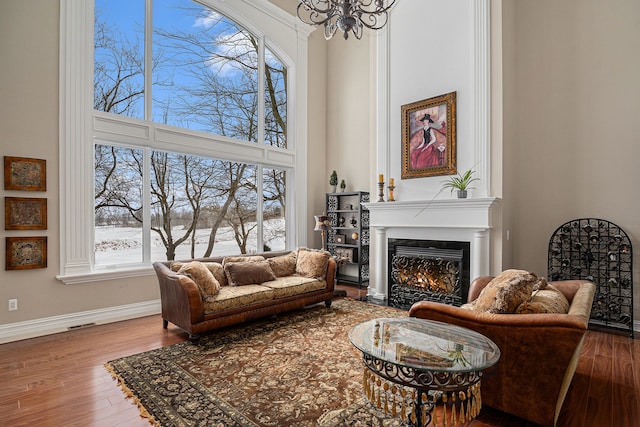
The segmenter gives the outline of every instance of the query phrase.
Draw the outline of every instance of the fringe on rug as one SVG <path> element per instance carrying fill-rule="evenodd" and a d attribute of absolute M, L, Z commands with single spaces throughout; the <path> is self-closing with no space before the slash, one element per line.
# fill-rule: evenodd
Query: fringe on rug
<path fill-rule="evenodd" d="M 161 427 L 160 423 L 157 421 L 153 415 L 149 413 L 140 401 L 125 384 L 122 378 L 116 373 L 111 365 L 107 362 L 103 364 L 103 365 L 107 371 L 111 374 L 112 378 L 116 380 L 118 385 L 124 393 L 126 398 L 133 400 L 140 412 L 140 416 L 146 419 L 155 427 Z"/>

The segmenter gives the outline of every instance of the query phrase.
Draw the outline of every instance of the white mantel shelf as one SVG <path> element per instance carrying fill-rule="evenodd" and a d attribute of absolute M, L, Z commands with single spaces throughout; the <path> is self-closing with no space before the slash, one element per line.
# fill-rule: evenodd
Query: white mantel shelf
<path fill-rule="evenodd" d="M 378 299 L 387 299 L 387 241 L 390 238 L 453 241 L 466 241 L 470 243 L 471 257 L 470 272 L 473 278 L 489 274 L 490 261 L 490 245 L 491 233 L 496 215 L 500 218 L 501 198 L 477 198 L 457 199 L 456 198 L 425 201 L 406 201 L 362 203 L 370 211 L 369 224 L 374 233 L 371 257 L 371 268 L 374 275 L 369 288 L 369 295 Z"/>
<path fill-rule="evenodd" d="M 492 227 L 491 210 L 494 205 L 500 203 L 501 199 L 495 198 L 474 198 L 458 199 L 453 198 L 449 199 L 437 199 L 429 201 L 411 201 L 377 202 L 363 204 L 370 212 L 370 227 L 417 227 L 485 229 Z"/>

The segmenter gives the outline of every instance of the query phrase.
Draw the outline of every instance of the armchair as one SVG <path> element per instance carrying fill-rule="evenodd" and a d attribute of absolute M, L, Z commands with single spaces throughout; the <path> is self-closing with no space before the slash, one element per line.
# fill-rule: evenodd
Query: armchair
<path fill-rule="evenodd" d="M 497 365 L 485 371 L 482 380 L 482 402 L 490 407 L 525 419 L 544 426 L 555 426 L 568 389 L 576 369 L 589 319 L 595 288 L 593 283 L 581 280 L 548 282 L 562 292 L 570 304 L 568 314 L 496 314 L 473 311 L 445 304 L 427 301 L 416 302 L 410 309 L 409 316 L 441 321 L 471 329 L 485 335 L 497 344 L 501 352 L 501 358 Z M 478 277 L 470 286 L 468 302 L 474 301 L 493 277 Z"/>

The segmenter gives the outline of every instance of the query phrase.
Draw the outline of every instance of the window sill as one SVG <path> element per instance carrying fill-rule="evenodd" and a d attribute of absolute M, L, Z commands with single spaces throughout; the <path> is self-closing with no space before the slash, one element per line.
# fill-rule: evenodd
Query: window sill
<path fill-rule="evenodd" d="M 55 277 L 66 285 L 71 285 L 89 283 L 137 277 L 150 276 L 154 274 L 153 267 L 149 266 L 140 267 L 125 269 L 119 269 L 116 271 L 112 271 L 102 270 L 79 274 L 59 275 Z"/>

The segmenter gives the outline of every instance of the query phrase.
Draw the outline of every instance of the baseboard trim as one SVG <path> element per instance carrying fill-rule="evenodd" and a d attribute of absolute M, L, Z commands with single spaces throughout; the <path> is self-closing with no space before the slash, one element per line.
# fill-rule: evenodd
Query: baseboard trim
<path fill-rule="evenodd" d="M 69 328 L 94 323 L 97 325 L 104 324 L 157 314 L 161 312 L 161 304 L 159 299 L 150 301 L 81 312 L 1 325 L 0 326 L 0 344 L 57 333 L 64 332 Z"/>

